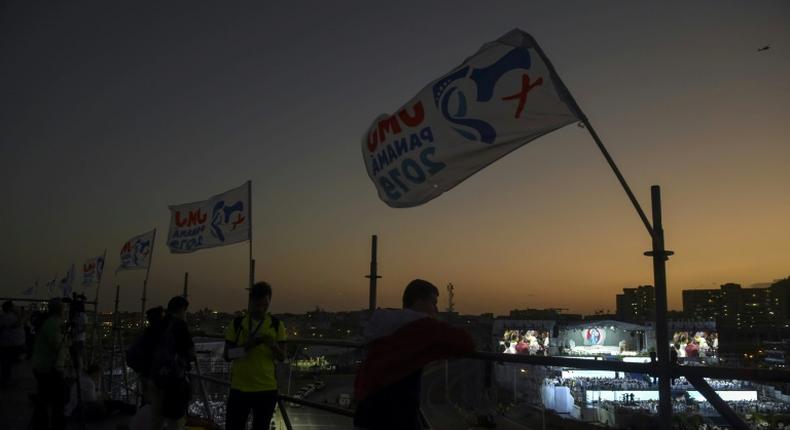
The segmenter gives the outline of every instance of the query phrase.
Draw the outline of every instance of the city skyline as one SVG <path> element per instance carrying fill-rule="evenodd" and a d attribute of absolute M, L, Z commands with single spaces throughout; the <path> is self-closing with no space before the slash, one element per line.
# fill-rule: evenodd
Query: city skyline
<path fill-rule="evenodd" d="M 667 263 L 669 308 L 679 309 L 682 290 L 736 283 L 749 286 L 790 276 L 788 177 L 786 171 L 790 84 L 788 4 L 770 1 L 758 7 L 710 2 L 671 7 L 614 3 L 609 10 L 580 2 L 560 11 L 541 3 L 505 3 L 493 11 L 468 2 L 450 11 L 416 2 L 384 10 L 361 2 L 330 6 L 266 5 L 248 11 L 162 5 L 154 15 L 143 6 L 63 5 L 53 8 L 9 2 L 0 18 L 0 52 L 7 61 L 2 69 L 0 123 L 3 134 L 3 195 L 15 205 L 1 216 L 8 233 L 0 255 L 1 295 L 17 296 L 37 278 L 41 284 L 107 249 L 107 263 L 100 301 L 102 310 L 110 310 L 116 282 L 122 285 L 122 309 L 138 309 L 144 271 L 113 274 L 122 242 L 155 227 L 165 235 L 171 205 L 203 199 L 249 180 L 253 181 L 254 247 L 258 278 L 274 285 L 273 311 L 349 310 L 366 308 L 370 234 L 379 235 L 379 306 L 398 307 L 403 285 L 420 276 L 441 288 L 440 309 L 446 305 L 444 285 L 454 283 L 456 308 L 463 313 L 505 313 L 511 309 L 561 307 L 582 313 L 614 309 L 614 296 L 623 289 L 653 283 L 651 261 L 641 254 L 650 248 L 649 237 L 586 131 L 572 125 L 521 148 L 434 201 L 414 209 L 391 209 L 379 200 L 365 172 L 359 147 L 364 130 L 380 112 L 391 112 L 425 84 L 514 26 L 531 33 L 541 44 L 601 136 L 648 214 L 650 184 L 661 184 L 667 247 L 676 253 Z M 183 256 L 170 254 L 160 239 L 155 248 L 147 301 L 153 305 L 181 292 L 183 273 L 189 271 L 192 308 L 242 309 L 247 276 L 246 243 Z M 438 29 L 435 22 L 457 22 L 465 25 Z M 389 21 L 409 23 L 403 26 L 381 26 Z"/>

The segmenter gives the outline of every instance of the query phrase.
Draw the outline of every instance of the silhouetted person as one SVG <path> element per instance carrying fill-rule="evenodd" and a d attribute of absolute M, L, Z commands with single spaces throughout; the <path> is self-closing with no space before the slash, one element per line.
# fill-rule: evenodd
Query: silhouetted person
<path fill-rule="evenodd" d="M 50 429 L 59 430 L 65 428 L 64 410 L 65 400 L 65 385 L 63 372 L 67 345 L 67 335 L 63 324 L 65 307 L 60 299 L 55 298 L 49 301 L 47 317 L 41 325 L 40 330 L 36 336 L 32 360 L 32 367 L 37 383 L 33 423 L 34 429 Z"/>
<path fill-rule="evenodd" d="M 260 282 L 253 285 L 249 293 L 249 315 L 235 318 L 225 333 L 225 359 L 231 361 L 231 386 L 226 411 L 226 430 L 245 430 L 248 417 L 252 411 L 253 419 L 252 430 L 268 430 L 278 396 L 275 372 L 275 360 L 281 361 L 285 359 L 285 347 L 286 331 L 283 323 L 267 312 L 271 302 L 272 290 L 268 283 Z"/>
<path fill-rule="evenodd" d="M 73 292 L 69 310 L 69 326 L 71 342 L 69 349 L 70 356 L 75 369 L 83 369 L 86 334 L 87 317 L 84 303 L 86 299 L 84 295 L 78 295 Z"/>
<path fill-rule="evenodd" d="M 0 315 L 0 387 L 4 388 L 9 385 L 14 365 L 18 359 L 25 343 L 25 334 L 20 315 L 15 308 L 13 302 L 9 300 L 3 303 Z"/>
<path fill-rule="evenodd" d="M 189 303 L 183 296 L 175 296 L 168 302 L 166 315 L 162 322 L 161 333 L 153 353 L 151 368 L 151 379 L 154 385 L 149 391 L 151 407 L 152 429 L 161 429 L 163 424 L 168 429 L 183 429 L 188 405 L 191 398 L 191 390 L 188 374 L 191 362 L 195 360 L 194 345 L 186 324 L 184 320 Z"/>
<path fill-rule="evenodd" d="M 140 381 L 141 391 L 145 402 L 152 403 L 152 398 L 157 397 L 158 392 L 152 378 L 152 369 L 154 353 L 159 344 L 162 332 L 162 324 L 164 317 L 164 310 L 162 306 L 157 306 L 146 311 L 146 317 L 148 324 L 143 333 L 130 347 L 126 353 L 126 364 L 137 373 Z"/>
<path fill-rule="evenodd" d="M 358 371 L 355 382 L 355 396 L 358 402 L 354 420 L 355 427 L 366 429 L 401 430 L 420 429 L 420 400 L 422 368 L 432 361 L 462 356 L 475 350 L 473 340 L 465 331 L 436 320 L 439 290 L 427 281 L 416 279 L 409 283 L 403 294 L 403 310 L 379 309 L 374 312 L 365 331 L 368 342 L 368 354 Z"/>

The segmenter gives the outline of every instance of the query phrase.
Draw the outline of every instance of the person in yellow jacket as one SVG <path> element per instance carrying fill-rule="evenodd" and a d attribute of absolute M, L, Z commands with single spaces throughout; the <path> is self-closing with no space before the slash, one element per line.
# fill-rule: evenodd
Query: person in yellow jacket
<path fill-rule="evenodd" d="M 284 342 L 286 338 L 286 331 L 283 323 L 268 313 L 272 295 L 272 288 L 267 282 L 260 282 L 253 285 L 249 292 L 249 306 L 250 312 L 242 317 L 235 318 L 225 331 L 225 359 L 231 361 L 231 386 L 226 409 L 226 430 L 244 430 L 250 411 L 253 415 L 253 430 L 268 430 L 278 395 L 275 371 L 275 361 L 283 361 L 286 355 Z"/>

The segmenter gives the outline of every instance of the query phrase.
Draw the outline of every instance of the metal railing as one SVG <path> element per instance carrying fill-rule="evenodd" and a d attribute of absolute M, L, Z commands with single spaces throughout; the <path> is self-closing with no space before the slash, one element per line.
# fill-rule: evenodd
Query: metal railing
<path fill-rule="evenodd" d="M 746 430 L 750 428 L 743 420 L 716 392 L 705 379 L 730 379 L 770 383 L 790 383 L 790 370 L 782 370 L 751 368 L 736 368 L 680 365 L 676 361 L 664 365 L 672 378 L 684 377 L 733 428 Z M 476 351 L 462 358 L 499 363 L 509 363 L 536 366 L 544 366 L 596 370 L 615 371 L 639 374 L 645 374 L 658 377 L 662 371 L 661 363 L 653 356 L 649 362 L 641 363 L 561 357 L 522 355 Z M 295 404 L 346 417 L 354 417 L 354 410 L 329 405 L 282 394 L 278 402 L 286 429 L 291 430 L 292 426 L 285 404 Z M 364 344 L 352 341 L 333 339 L 293 338 L 285 342 L 297 346 L 296 351 L 300 351 L 299 346 L 327 346 L 354 349 L 364 348 Z M 203 380 L 229 387 L 230 381 L 199 373 L 198 366 L 192 375 L 199 384 L 199 394 L 207 408 L 206 413 L 207 417 L 214 422 Z M 115 391 L 121 392 L 128 396 L 139 390 L 134 379 L 121 374 L 109 388 L 111 393 Z M 429 429 L 430 425 L 423 414 L 424 428 Z M 216 338 L 213 336 L 202 336 L 208 338 Z M 110 368 L 111 373 L 117 369 Z"/>
<path fill-rule="evenodd" d="M 704 378 L 719 379 L 732 379 L 765 382 L 790 382 L 790 371 L 762 369 L 685 366 L 670 362 L 668 368 L 673 378 L 684 376 L 733 428 L 746 430 L 750 428 L 743 420 L 716 392 Z M 462 358 L 502 363 L 510 363 L 537 366 L 545 366 L 595 370 L 603 370 L 645 374 L 657 376 L 661 373 L 660 365 L 654 357 L 649 363 L 639 363 L 560 357 L 520 355 L 477 351 Z M 352 410 L 328 405 L 282 394 L 278 403 L 287 429 L 291 430 L 292 426 L 286 410 L 286 403 L 304 406 L 352 418 L 355 414 Z M 317 346 L 330 346 L 354 349 L 365 347 L 362 343 L 343 340 L 292 338 L 286 342 L 298 346 L 312 345 Z M 229 386 L 229 381 L 204 375 L 193 374 L 191 375 L 198 379 Z M 431 427 L 424 415 L 421 415 L 426 429 Z"/>

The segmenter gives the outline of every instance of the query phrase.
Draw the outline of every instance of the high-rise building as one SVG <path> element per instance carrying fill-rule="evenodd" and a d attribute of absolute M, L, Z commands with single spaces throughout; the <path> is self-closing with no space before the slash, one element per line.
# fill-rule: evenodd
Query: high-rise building
<path fill-rule="evenodd" d="M 655 311 L 655 291 L 653 286 L 649 285 L 645 285 L 635 288 L 624 288 L 623 293 L 616 296 L 616 313 L 618 320 L 627 322 L 638 323 L 642 323 L 654 319 Z"/>
<path fill-rule="evenodd" d="M 763 333 L 768 329 L 786 329 L 790 320 L 790 278 L 773 283 L 767 288 L 742 288 L 740 284 L 729 283 L 722 285 L 717 289 L 684 290 L 682 293 L 684 314 L 689 318 L 699 320 L 715 320 L 720 328 L 726 330 L 734 330 L 746 333 Z"/>

